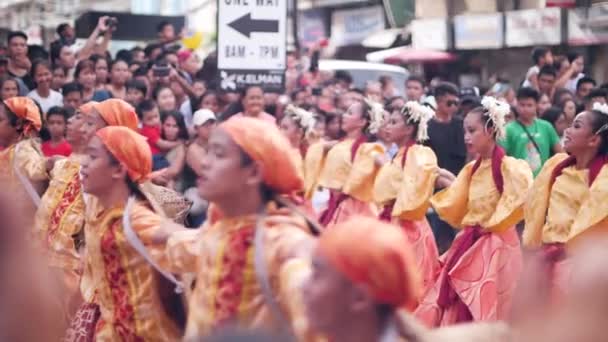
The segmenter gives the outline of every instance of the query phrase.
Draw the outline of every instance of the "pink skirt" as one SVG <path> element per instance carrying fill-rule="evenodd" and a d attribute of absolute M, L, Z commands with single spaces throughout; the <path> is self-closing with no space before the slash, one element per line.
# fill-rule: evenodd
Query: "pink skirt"
<path fill-rule="evenodd" d="M 469 321 L 493 321 L 506 319 L 510 312 L 514 292 L 522 270 L 523 262 L 519 239 L 514 226 L 501 233 L 494 233 L 486 232 L 478 227 L 468 227 L 457 235 L 452 245 L 442 258 L 443 267 L 436 282 L 426 295 L 414 315 L 430 327 L 444 326 Z"/>
<path fill-rule="evenodd" d="M 378 213 L 376 208 L 373 204 L 361 201 L 349 196 L 341 194 L 341 196 L 345 196 L 345 198 L 341 198 L 336 205 L 335 209 L 327 210 L 322 215 L 321 223 L 325 225 L 325 228 L 329 228 L 339 223 L 343 222 L 356 215 L 360 215 L 373 217 L 377 217 Z"/>
<path fill-rule="evenodd" d="M 426 218 L 417 221 L 403 220 L 394 218 L 394 223 L 399 224 L 403 229 L 407 236 L 414 254 L 415 259 L 423 282 L 423 295 L 434 285 L 440 270 L 439 257 L 436 242 L 431 228 Z"/>

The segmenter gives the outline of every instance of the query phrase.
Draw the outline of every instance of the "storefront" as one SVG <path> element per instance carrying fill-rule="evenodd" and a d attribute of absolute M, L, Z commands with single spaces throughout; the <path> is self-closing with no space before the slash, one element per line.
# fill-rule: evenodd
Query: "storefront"
<path fill-rule="evenodd" d="M 590 65 L 590 73 L 598 79 L 607 80 L 608 78 L 608 47 L 604 44 L 608 43 L 608 3 L 593 4 L 590 8 L 577 8 L 568 10 L 567 14 L 568 18 L 568 34 L 567 41 L 570 46 L 581 46 L 587 57 L 587 64 Z"/>
<path fill-rule="evenodd" d="M 475 86 L 482 85 L 490 76 L 490 67 L 491 61 L 489 57 L 495 52 L 494 50 L 503 48 L 505 39 L 504 30 L 504 17 L 502 13 L 491 13 L 487 14 L 463 15 L 456 15 L 453 20 L 454 34 L 454 46 L 460 56 L 459 71 L 460 76 L 458 82 L 462 86 Z"/>

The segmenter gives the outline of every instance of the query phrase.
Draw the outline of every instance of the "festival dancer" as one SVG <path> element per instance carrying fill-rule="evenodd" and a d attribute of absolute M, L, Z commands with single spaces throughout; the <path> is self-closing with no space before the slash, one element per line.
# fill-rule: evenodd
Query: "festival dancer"
<path fill-rule="evenodd" d="M 81 262 L 78 250 L 83 241 L 83 231 L 85 219 L 85 204 L 80 181 L 80 168 L 85 156 L 86 141 L 80 131 L 84 121 L 84 117 L 96 102 L 89 102 L 79 108 L 77 112 L 68 121 L 66 137 L 74 152 L 67 158 L 56 161 L 50 173 L 50 181 L 49 186 L 41 199 L 40 205 L 36 213 L 35 226 L 39 240 L 45 250 L 49 266 L 57 268 L 59 273 L 63 275 L 66 291 L 63 297 L 67 320 L 69 321 L 81 302 L 81 297 L 78 285 L 82 271 Z"/>
<path fill-rule="evenodd" d="M 158 273 L 162 264 L 166 265 L 164 250 L 166 240 L 169 234 L 161 225 L 161 216 L 155 213 L 139 186 L 149 175 L 152 169 L 152 157 L 150 149 L 144 137 L 127 127 L 105 127 L 96 132 L 87 145 L 87 158 L 82 164 L 82 184 L 84 192 L 96 198 L 98 211 L 95 217 L 87 223 L 85 238 L 85 253 L 91 265 L 91 275 L 95 288 L 95 303 L 99 308 L 99 320 L 94 323 L 94 330 L 72 325 L 67 340 L 74 341 L 93 336 L 92 341 L 176 341 L 181 334 L 175 314 L 166 309 L 163 290 L 168 289 Z M 85 331 L 89 336 L 81 336 Z M 142 252 L 138 245 L 146 251 Z"/>
<path fill-rule="evenodd" d="M 303 216 L 296 214 L 284 196 L 302 188 L 302 180 L 293 159 L 289 143 L 274 124 L 253 118 L 232 118 L 217 127 L 210 136 L 207 153 L 202 160 L 202 173 L 199 180 L 199 190 L 202 196 L 211 202 L 208 219 L 202 228 L 196 231 L 179 232 L 171 236 L 167 249 L 174 272 L 181 275 L 196 273 L 196 284 L 189 300 L 186 338 L 207 337 L 219 329 L 232 326 L 244 328 L 268 328 L 276 331 L 289 330 L 301 340 L 311 340 L 301 301 L 300 287 L 309 272 L 309 245 L 313 241 L 312 226 Z"/>
<path fill-rule="evenodd" d="M 489 321 L 506 319 L 510 311 L 513 294 L 522 266 L 522 257 L 519 240 L 515 226 L 523 217 L 523 205 L 532 182 L 532 174 L 526 162 L 505 156 L 503 151 L 495 142 L 504 135 L 505 116 L 509 114 L 509 105 L 490 97 L 482 99 L 482 106 L 473 110 L 466 115 L 464 122 L 466 145 L 470 154 L 478 156 L 476 160 L 466 165 L 450 186 L 432 197 L 431 203 L 441 218 L 452 226 L 461 229 L 450 248 L 442 257 L 442 269 L 436 282 L 422 301 L 415 314 L 429 326 L 440 326 L 469 321 Z"/>
<path fill-rule="evenodd" d="M 293 149 L 293 156 L 297 163 L 301 176 L 305 179 L 303 161 L 308 148 L 307 136 L 312 133 L 315 127 L 315 121 L 313 113 L 307 111 L 301 108 L 292 105 L 288 105 L 285 110 L 285 115 L 281 121 L 279 128 L 289 141 Z"/>
<path fill-rule="evenodd" d="M 505 341 L 509 337 L 508 330 L 504 324 L 496 323 L 468 324 L 433 330 L 428 330 L 413 318 L 409 312 L 417 305 L 422 289 L 409 239 L 399 227 L 367 217 L 355 216 L 322 233 L 313 255 L 312 275 L 303 288 L 304 300 L 311 327 L 325 335 L 329 341 L 462 341 Z"/>
<path fill-rule="evenodd" d="M 137 132 L 138 119 L 135 109 L 125 101 L 118 99 L 110 99 L 99 103 L 94 103 L 89 110 L 84 111 L 84 122 L 79 131 L 82 135 L 84 141 L 88 142 L 95 136 L 96 132 L 105 127 L 122 126 Z M 172 191 L 145 182 L 139 186 L 141 190 L 145 195 L 155 212 L 164 217 L 179 221 L 184 209 L 171 203 L 164 203 L 163 200 L 170 199 L 179 199 Z M 95 311 L 97 306 L 96 299 L 97 283 L 93 276 L 94 266 L 85 252 L 82 262 L 83 269 L 80 284 L 80 291 L 84 302 L 72 321 L 73 325 L 82 316 Z M 83 194 L 86 199 L 84 236 L 86 236 L 91 222 L 95 221 L 102 209 L 96 197 Z"/>
<path fill-rule="evenodd" d="M 342 116 L 342 128 L 346 134 L 345 138 L 333 146 L 326 155 L 318 183 L 321 187 L 329 189 L 330 197 L 327 208 L 321 214 L 319 220 L 321 224 L 327 227 L 342 221 L 356 213 L 372 217 L 377 216 L 377 209 L 373 201 L 373 185 L 379 166 L 378 162 L 385 154 L 384 148 L 379 144 L 370 142 L 369 134 L 376 134 L 382 125 L 385 113 L 382 105 L 366 100 L 356 100 Z"/>
<path fill-rule="evenodd" d="M 415 254 L 415 259 L 423 281 L 423 289 L 427 289 L 433 285 L 439 270 L 438 253 L 432 230 L 425 216 L 435 187 L 436 182 L 444 181 L 444 177 L 438 177 L 439 171 L 436 157 L 431 149 L 419 144 L 428 139 L 427 129 L 428 123 L 434 116 L 433 110 L 414 101 L 409 101 L 404 108 L 393 112 L 386 124 L 387 135 L 390 141 L 399 147 L 397 154 L 381 168 L 376 178 L 374 186 L 374 200 L 383 208 L 379 219 L 400 225 L 406 232 Z"/>
<path fill-rule="evenodd" d="M 5 147 L 0 152 L 0 181 L 3 185 L 3 191 L 10 194 L 18 205 L 18 209 L 26 219 L 23 223 L 33 229 L 33 217 L 40 200 L 40 194 L 44 191 L 45 183 L 48 179 L 48 170 L 56 158 L 45 158 L 40 147 L 40 142 L 37 136 L 41 128 L 41 115 L 39 109 L 33 101 L 26 97 L 14 97 L 0 102 L 0 146 Z"/>
<path fill-rule="evenodd" d="M 525 212 L 525 227 L 522 239 L 525 247 L 540 250 L 546 260 L 546 274 L 554 286 L 554 294 L 558 296 L 568 291 L 571 269 L 570 252 L 574 251 L 581 241 L 605 233 L 608 228 L 608 203 L 605 198 L 608 193 L 608 168 L 604 166 L 608 161 L 608 105 L 595 104 L 592 110 L 578 114 L 570 127 L 564 133 L 564 148 L 568 154 L 558 154 L 551 158 L 544 166 L 534 184 L 534 190 L 526 203 Z"/>

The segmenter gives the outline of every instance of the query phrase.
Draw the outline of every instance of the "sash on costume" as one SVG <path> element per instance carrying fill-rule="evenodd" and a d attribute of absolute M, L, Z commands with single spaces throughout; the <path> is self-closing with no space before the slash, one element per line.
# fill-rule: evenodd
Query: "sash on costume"
<path fill-rule="evenodd" d="M 350 196 L 339 191 L 330 190 L 330 197 L 328 202 L 328 206 L 322 213 L 319 218 L 319 222 L 324 226 L 328 225 L 334 217 L 338 208 L 341 203 Z M 362 135 L 361 137 L 356 140 L 353 144 L 351 148 L 351 163 L 354 162 L 355 157 L 358 150 L 360 146 L 368 140 L 366 136 Z"/>
<path fill-rule="evenodd" d="M 462 257 L 481 237 L 491 233 L 485 230 L 480 225 L 465 227 L 461 235 L 450 248 L 451 252 L 451 256 L 446 261 L 443 272 L 449 273 Z M 472 314 L 465 303 L 463 303 L 453 287 L 448 276 L 445 276 L 440 286 L 437 303 L 439 307 L 445 310 L 451 306 L 457 306 L 457 318 L 456 322 L 469 322 L 473 320 Z M 504 150 L 497 145 L 493 152 L 491 163 L 493 180 L 496 187 L 500 194 L 503 194 L 504 185 L 504 181 L 501 169 L 502 161 L 505 156 Z M 481 158 L 478 158 L 473 166 L 471 174 L 471 178 L 481 165 Z"/>
<path fill-rule="evenodd" d="M 542 257 L 544 272 L 550 279 L 554 279 L 555 269 L 555 265 L 567 257 L 566 251 L 564 243 L 553 243 L 549 244 L 543 244 L 540 252 Z M 589 187 L 591 187 L 599 174 L 604 165 L 608 164 L 608 157 L 604 156 L 596 156 L 589 165 Z M 559 163 L 553 170 L 549 184 L 549 194 L 557 178 L 562 174 L 564 169 L 576 164 L 576 158 L 573 156 L 569 156 Z M 547 212 L 548 212 L 549 205 L 547 205 Z M 545 212 L 545 218 L 547 214 Z"/>
<path fill-rule="evenodd" d="M 379 219 L 386 222 L 390 222 L 392 218 L 392 213 L 394 206 L 396 202 L 396 199 L 393 199 L 387 204 L 383 207 L 383 209 L 379 215 Z M 408 142 L 405 147 L 405 149 L 403 155 L 401 159 L 401 168 L 404 169 L 407 158 L 407 154 L 409 149 L 415 143 L 411 142 Z"/>

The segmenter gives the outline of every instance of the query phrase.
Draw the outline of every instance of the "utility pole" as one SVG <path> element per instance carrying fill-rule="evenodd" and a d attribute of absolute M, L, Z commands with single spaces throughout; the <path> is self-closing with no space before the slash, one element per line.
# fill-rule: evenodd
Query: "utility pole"
<path fill-rule="evenodd" d="M 289 14 L 290 14 L 292 21 L 292 31 L 294 42 L 294 46 L 296 51 L 300 51 L 300 45 L 298 33 L 298 0 L 289 0 L 288 5 Z"/>

